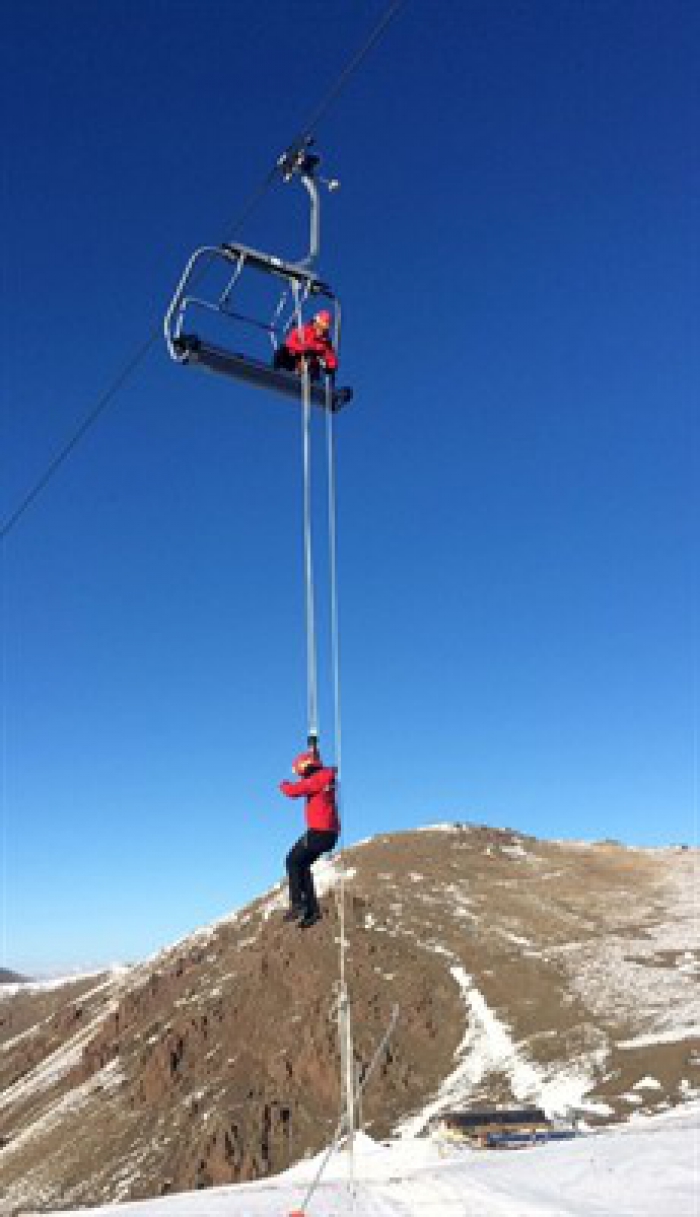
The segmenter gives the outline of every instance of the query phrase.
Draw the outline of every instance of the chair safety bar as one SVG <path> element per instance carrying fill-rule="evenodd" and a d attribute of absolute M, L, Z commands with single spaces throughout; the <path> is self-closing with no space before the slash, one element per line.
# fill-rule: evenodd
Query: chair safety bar
<path fill-rule="evenodd" d="M 164 319 L 165 339 L 171 358 L 177 362 L 183 362 L 183 355 L 178 347 L 188 306 L 192 304 L 206 307 L 204 302 L 189 294 L 188 290 L 192 281 L 198 282 L 209 264 L 216 259 L 235 264 L 238 269 L 248 265 L 260 271 L 280 277 L 291 283 L 301 284 L 309 294 L 318 294 L 337 304 L 336 298 L 330 287 L 317 278 L 309 269 L 260 252 L 239 244 L 228 244 L 220 246 L 201 246 L 191 255 L 176 289 Z"/>
<path fill-rule="evenodd" d="M 302 264 L 289 262 L 238 243 L 227 242 L 220 247 L 221 255 L 232 261 L 238 261 L 241 257 L 247 266 L 307 285 L 312 293 L 320 293 L 329 298 L 334 299 L 333 291 L 308 267 Z"/>

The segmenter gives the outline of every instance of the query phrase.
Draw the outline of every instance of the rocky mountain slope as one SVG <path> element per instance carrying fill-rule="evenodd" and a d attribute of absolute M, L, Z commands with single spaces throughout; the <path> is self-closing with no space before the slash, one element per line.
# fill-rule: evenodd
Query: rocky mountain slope
<path fill-rule="evenodd" d="M 3 1213 L 136 1198 L 264 1176 L 329 1142 L 341 1102 L 333 990 L 339 976 L 337 891 L 343 868 L 356 1057 L 366 1066 L 396 1004 L 401 1008 L 397 1028 L 363 1099 L 362 1121 L 374 1137 L 426 1128 L 431 1117 L 455 1104 L 534 1101 L 552 1112 L 575 1108 L 592 1123 L 675 1106 L 700 1094 L 700 945 L 694 901 L 698 851 L 679 849 L 643 851 L 615 845 L 544 842 L 515 833 L 468 825 L 453 825 L 380 837 L 346 850 L 322 870 L 324 921 L 307 934 L 281 922 L 285 894 L 279 889 L 134 968 L 52 986 L 4 986 L 0 992 L 0 1193 Z"/>

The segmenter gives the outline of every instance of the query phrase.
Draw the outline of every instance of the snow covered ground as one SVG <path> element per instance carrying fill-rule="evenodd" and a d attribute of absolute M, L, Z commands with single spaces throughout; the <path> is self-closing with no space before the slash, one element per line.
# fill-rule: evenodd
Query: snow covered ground
<path fill-rule="evenodd" d="M 424 1138 L 379 1144 L 364 1136 L 357 1137 L 354 1157 L 355 1194 L 350 1187 L 348 1153 L 340 1152 L 332 1157 L 316 1191 L 304 1210 L 306 1217 L 535 1217 L 697 1217 L 700 1212 L 700 1105 L 660 1117 L 639 1119 L 619 1128 L 584 1136 L 576 1140 L 515 1151 L 476 1151 L 455 1149 Z M 317 1172 L 320 1158 L 301 1163 L 279 1176 L 251 1184 L 182 1194 L 162 1199 L 80 1210 L 81 1217 L 214 1217 L 285 1217 L 300 1211 L 308 1185 Z"/>

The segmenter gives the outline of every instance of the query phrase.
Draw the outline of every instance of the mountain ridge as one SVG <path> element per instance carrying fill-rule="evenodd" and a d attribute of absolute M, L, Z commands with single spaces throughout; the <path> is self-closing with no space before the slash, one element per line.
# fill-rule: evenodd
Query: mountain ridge
<path fill-rule="evenodd" d="M 14 971 L 9 969 L 0 967 L 0 985 L 20 983 L 27 983 L 29 978 Z"/>
<path fill-rule="evenodd" d="M 123 972 L 69 981 L 65 988 L 6 995 L 0 1001 L 0 1180 L 11 1205 L 63 1207 L 154 1195 L 265 1176 L 328 1143 L 340 1104 L 333 986 L 338 976 L 337 892 L 343 868 L 349 948 L 347 963 L 358 1063 L 366 1067 L 398 1001 L 399 1023 L 363 1100 L 364 1123 L 374 1137 L 419 1131 L 450 1104 L 536 1101 L 554 1111 L 576 1109 L 591 1121 L 620 1121 L 635 1111 L 659 1111 L 697 1096 L 699 943 L 692 913 L 697 851 L 678 848 L 642 850 L 610 843 L 544 842 L 511 830 L 456 823 L 371 838 L 318 867 L 325 920 L 307 934 L 281 922 L 285 896 L 282 884 L 240 910 Z"/>

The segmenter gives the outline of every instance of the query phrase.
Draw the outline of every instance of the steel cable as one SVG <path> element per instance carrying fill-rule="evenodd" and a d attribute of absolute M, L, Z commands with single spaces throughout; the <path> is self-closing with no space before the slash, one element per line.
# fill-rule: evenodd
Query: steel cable
<path fill-rule="evenodd" d="M 161 335 L 160 320 L 153 328 L 149 336 L 124 363 L 114 379 L 99 396 L 69 439 L 55 455 L 18 504 L 0 524 L 0 542 L 3 542 L 43 491 L 59 469 L 103 414 L 144 360 Z M 392 19 L 407 0 L 393 0 L 359 50 L 350 59 L 309 117 L 303 129 L 302 142 L 325 114 L 376 43 L 381 38 Z M 231 233 L 227 240 L 231 240 L 247 220 L 279 175 L 279 158 L 248 199 L 237 219 L 230 224 Z"/>

